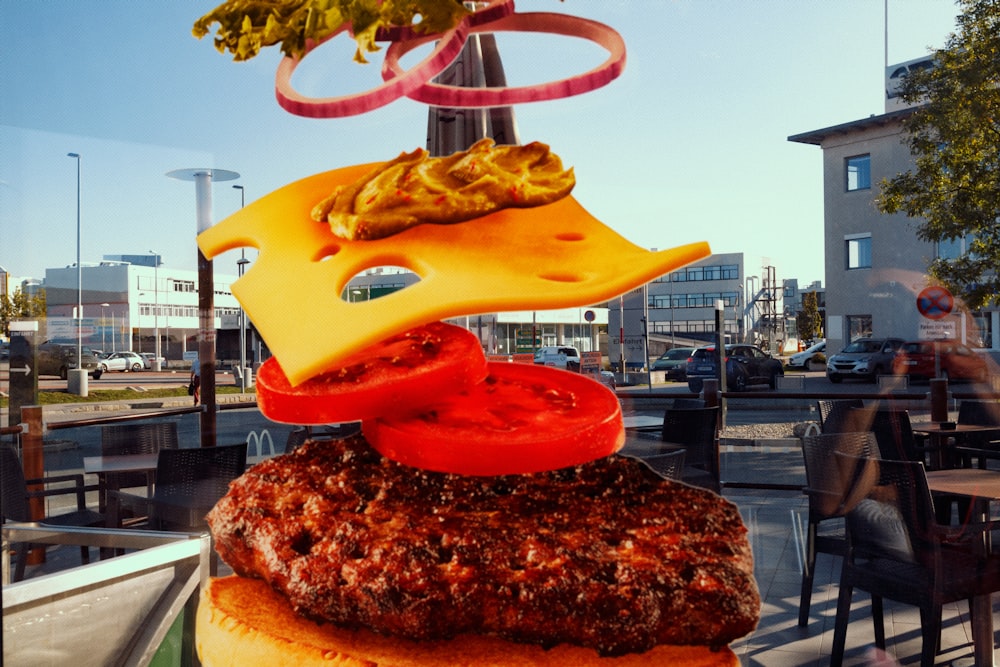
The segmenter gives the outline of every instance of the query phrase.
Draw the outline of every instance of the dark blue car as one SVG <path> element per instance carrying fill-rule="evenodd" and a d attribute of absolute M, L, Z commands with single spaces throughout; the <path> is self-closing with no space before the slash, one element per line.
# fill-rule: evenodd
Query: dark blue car
<path fill-rule="evenodd" d="M 776 386 L 778 377 L 784 374 L 781 362 L 773 358 L 754 346 L 745 344 L 731 344 L 725 346 L 726 358 L 726 390 L 731 391 L 743 391 L 751 385 L 766 384 L 773 390 Z M 719 379 L 717 347 L 712 345 L 699 348 L 693 352 L 686 371 L 689 389 L 695 393 L 701 392 L 705 379 Z"/>

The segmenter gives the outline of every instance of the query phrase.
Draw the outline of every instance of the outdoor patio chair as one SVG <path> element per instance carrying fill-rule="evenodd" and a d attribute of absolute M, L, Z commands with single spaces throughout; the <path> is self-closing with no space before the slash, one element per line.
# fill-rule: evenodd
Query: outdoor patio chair
<path fill-rule="evenodd" d="M 0 446 L 0 468 L 2 472 L 2 516 L 4 521 L 33 522 L 30 506 L 31 499 L 68 495 L 76 495 L 76 509 L 63 513 L 44 516 L 38 523 L 51 527 L 83 527 L 104 526 L 106 516 L 87 507 L 85 493 L 95 487 L 84 486 L 83 474 L 68 474 L 26 479 L 20 459 L 14 449 L 8 446 Z M 18 548 L 13 581 L 21 581 L 24 576 L 28 553 L 33 549 L 43 545 L 23 544 Z M 89 563 L 89 547 L 81 546 L 81 559 L 84 564 Z M 48 486 L 48 485 L 72 482 L 72 486 Z M 42 489 L 28 489 L 37 485 L 43 485 Z"/>
<path fill-rule="evenodd" d="M 839 429 L 838 420 L 842 420 L 848 409 L 856 407 L 859 408 L 864 407 L 863 399 L 823 399 L 817 400 L 817 407 L 820 419 L 820 427 L 822 431 L 828 431 L 826 425 L 829 421 L 831 425 L 830 432 L 835 432 Z"/>
<path fill-rule="evenodd" d="M 859 485 L 851 492 L 864 497 L 847 514 L 848 549 L 843 562 L 831 662 L 832 667 L 842 665 L 853 591 L 856 587 L 871 594 L 876 647 L 885 648 L 883 598 L 920 608 L 922 645 L 921 666 L 932 667 L 940 646 L 942 605 L 1000 590 L 1000 557 L 978 552 L 974 543 L 989 528 L 989 524 L 972 524 L 951 528 L 938 524 L 923 465 L 918 462 L 896 461 L 842 457 L 856 469 L 878 468 L 875 474 L 853 474 Z"/>
<path fill-rule="evenodd" d="M 966 435 L 962 445 L 956 448 L 956 452 L 960 455 L 965 466 L 969 467 L 974 458 L 977 462 L 979 468 L 987 468 L 987 461 L 991 459 L 1000 459 L 1000 438 L 995 434 L 970 434 Z M 984 400 L 962 400 L 959 405 L 957 421 L 960 424 L 968 424 L 980 426 L 997 426 L 1000 430 L 1000 402 Z"/>
<path fill-rule="evenodd" d="M 101 435 L 101 444 L 102 456 L 146 454 L 155 453 L 162 449 L 177 449 L 179 445 L 177 423 L 173 421 L 159 422 L 112 424 L 102 426 Z M 106 507 L 106 491 L 107 487 L 120 489 L 147 486 L 147 495 L 152 495 L 152 482 L 144 473 L 108 473 L 100 478 L 100 506 L 102 510 Z"/>
<path fill-rule="evenodd" d="M 117 500 L 111 507 L 119 511 L 126 507 L 140 507 L 149 518 L 148 527 L 157 530 L 170 530 L 191 531 L 206 527 L 205 515 L 227 491 L 229 483 L 244 472 L 246 465 L 247 444 L 243 442 L 235 445 L 176 449 L 161 449 L 158 454 L 154 493 L 147 497 L 124 492 L 111 492 Z"/>
<path fill-rule="evenodd" d="M 846 552 L 847 544 L 843 518 L 858 500 L 849 493 L 855 481 L 849 477 L 852 470 L 846 470 L 837 456 L 838 453 L 871 458 L 877 449 L 874 433 L 867 432 L 830 433 L 802 437 L 802 447 L 807 486 L 802 489 L 808 498 L 808 521 L 805 535 L 798 625 L 804 627 L 808 625 L 817 554 L 821 552 L 842 557 Z"/>
<path fill-rule="evenodd" d="M 682 476 L 683 481 L 719 492 L 721 488 L 721 477 L 719 455 L 719 442 L 720 416 L 718 407 L 704 408 L 669 408 L 665 410 L 661 438 L 662 442 L 685 450 L 685 464 Z"/>
<path fill-rule="evenodd" d="M 639 461 L 659 476 L 667 479 L 681 481 L 683 475 L 686 453 L 684 449 L 680 448 L 672 449 L 663 448 L 658 451 L 653 451 L 643 454 L 634 454 L 622 451 L 621 455 Z"/>

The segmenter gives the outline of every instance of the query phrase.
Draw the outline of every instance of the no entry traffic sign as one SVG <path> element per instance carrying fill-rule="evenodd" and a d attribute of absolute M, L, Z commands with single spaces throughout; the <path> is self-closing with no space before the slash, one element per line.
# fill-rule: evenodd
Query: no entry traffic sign
<path fill-rule="evenodd" d="M 924 289 L 918 294 L 916 302 L 917 308 L 921 315 L 932 320 L 938 320 L 950 314 L 954 306 L 954 299 L 952 295 L 946 288 L 939 286 L 932 286 Z"/>

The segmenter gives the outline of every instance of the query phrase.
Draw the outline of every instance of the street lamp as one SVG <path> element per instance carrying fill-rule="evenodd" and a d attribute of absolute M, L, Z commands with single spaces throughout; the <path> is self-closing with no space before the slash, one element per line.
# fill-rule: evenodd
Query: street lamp
<path fill-rule="evenodd" d="M 161 371 L 160 354 L 160 338 L 158 324 L 158 295 L 159 291 L 158 280 L 158 273 L 159 255 L 152 250 L 148 250 L 154 257 L 154 336 L 155 334 L 154 357 L 152 365 L 152 369 L 155 373 Z"/>
<path fill-rule="evenodd" d="M 240 367 L 241 391 L 246 392 L 248 388 L 252 383 L 248 377 L 248 370 L 246 360 L 246 315 L 241 303 L 240 305 L 238 326 L 239 330 L 240 362 Z M 245 248 L 241 248 L 241 258 L 237 261 L 238 267 L 238 277 L 242 277 L 245 271 L 245 267 L 249 262 L 245 256 Z M 245 207 L 245 188 L 241 185 L 232 185 L 233 189 L 239 190 L 241 194 L 241 208 Z"/>
<path fill-rule="evenodd" d="M 216 407 L 215 366 L 216 362 L 213 263 L 198 249 L 198 301 L 199 305 L 198 362 L 201 373 L 201 410 L 200 414 L 201 446 L 206 447 L 215 446 L 217 432 Z M 211 183 L 239 179 L 238 172 L 209 168 L 190 168 L 170 171 L 166 176 L 195 183 L 196 224 L 198 234 L 205 231 L 212 226 L 212 212 Z"/>
<path fill-rule="evenodd" d="M 147 295 L 145 292 L 140 292 L 136 295 L 139 298 L 136 310 L 137 315 L 136 319 L 136 323 L 138 331 L 138 351 L 141 355 L 143 351 L 141 320 L 141 311 L 142 305 L 141 298 Z"/>
<path fill-rule="evenodd" d="M 101 303 L 101 329 L 102 351 L 106 352 L 105 333 L 106 326 L 105 319 L 105 313 L 104 309 L 111 305 L 108 303 Z"/>
<path fill-rule="evenodd" d="M 77 368 L 69 371 L 68 380 L 67 391 L 84 397 L 88 396 L 87 370 L 83 368 L 82 355 L 82 282 L 81 247 L 81 154 L 71 152 L 66 155 L 76 160 L 76 236 L 77 291 L 78 295 L 76 313 L 77 341 Z"/>

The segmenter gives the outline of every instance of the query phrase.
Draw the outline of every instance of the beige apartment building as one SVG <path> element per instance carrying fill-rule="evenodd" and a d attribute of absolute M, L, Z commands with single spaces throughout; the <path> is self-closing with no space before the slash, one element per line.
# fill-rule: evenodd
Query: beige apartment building
<path fill-rule="evenodd" d="M 938 320 L 925 317 L 918 308 L 918 295 L 932 284 L 926 272 L 931 259 L 962 251 L 962 243 L 930 243 L 916 238 L 918 221 L 902 215 L 884 215 L 874 206 L 881 181 L 911 169 L 914 163 L 905 141 L 903 122 L 914 110 L 903 107 L 893 95 L 892 76 L 902 67 L 920 60 L 887 67 L 886 111 L 882 114 L 790 136 L 789 141 L 821 147 L 823 164 L 826 324 L 828 350 L 837 351 L 859 336 L 917 338 L 954 336 L 977 348 L 1000 349 L 998 311 L 970 312 L 957 302 L 951 314 Z"/>

